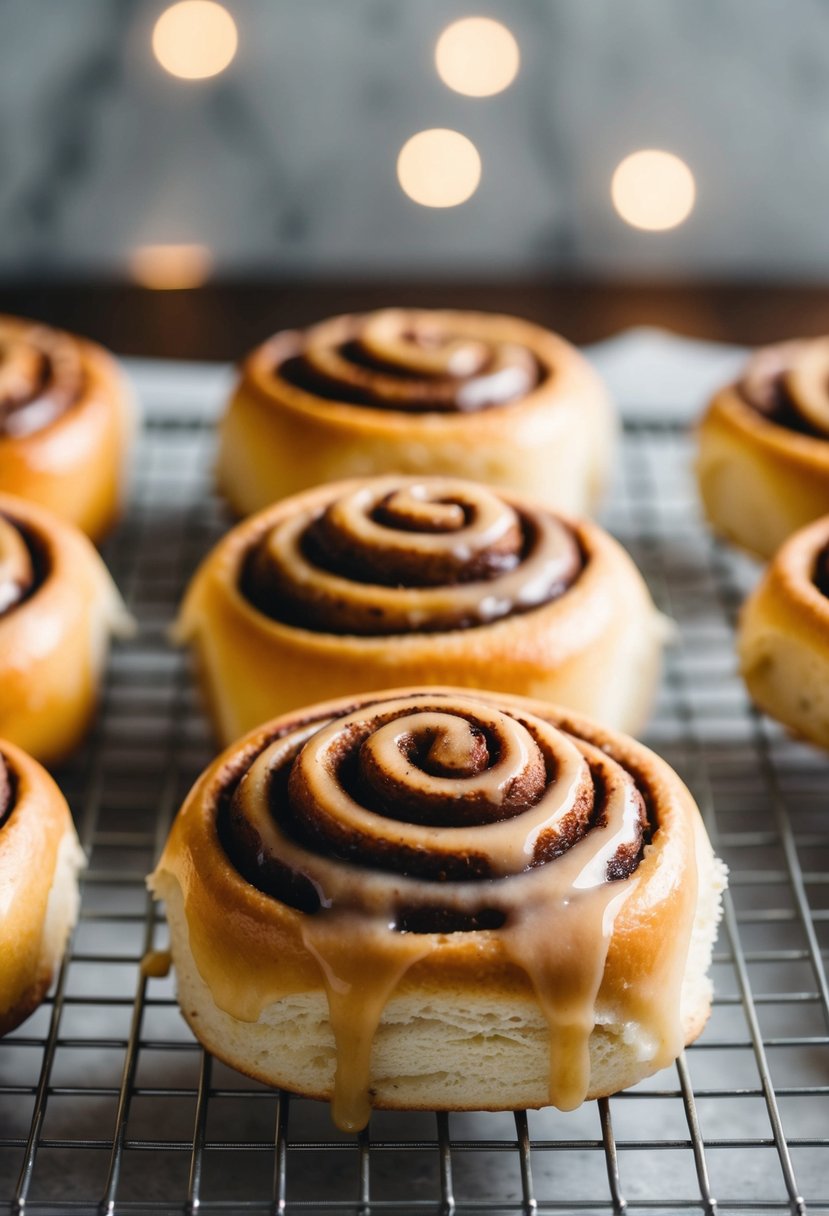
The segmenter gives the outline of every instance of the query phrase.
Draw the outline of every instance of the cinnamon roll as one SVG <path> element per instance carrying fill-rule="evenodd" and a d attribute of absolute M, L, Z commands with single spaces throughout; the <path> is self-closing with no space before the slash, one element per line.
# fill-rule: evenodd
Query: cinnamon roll
<path fill-rule="evenodd" d="M 788 535 L 829 511 L 829 338 L 790 341 L 759 350 L 751 357 L 740 380 L 717 393 L 699 427 L 698 477 L 705 510 L 713 526 L 725 536 L 758 556 L 769 558 Z"/>
<path fill-rule="evenodd" d="M 0 959 L 0 1036 L 21 1023 L 40 1004 L 49 987 L 77 915 L 78 894 L 77 874 L 84 860 L 66 802 L 52 779 L 32 758 L 13 745 L 4 741 L 0 742 Z"/>
<path fill-rule="evenodd" d="M 792 535 L 775 555 L 758 586 L 742 608 L 738 637 L 739 664 L 749 692 L 758 706 L 799 735 L 829 750 L 829 515 Z"/>
<path fill-rule="evenodd" d="M 532 494 L 557 509 L 580 514 L 594 507 L 606 479 L 614 434 L 613 416 L 602 383 L 579 353 L 562 338 L 528 322 L 498 315 L 445 311 L 390 309 L 366 315 L 345 315 L 304 330 L 278 333 L 249 356 L 221 427 L 218 472 L 219 486 L 237 513 L 248 514 L 308 487 L 338 479 L 392 472 L 456 475 Z"/>
<path fill-rule="evenodd" d="M 614 540 L 593 523 L 565 520 L 538 503 L 457 479 L 390 476 L 323 486 L 275 505 L 237 526 L 210 553 L 190 584 L 180 615 L 176 637 L 191 644 L 218 736 L 227 743 L 262 721 L 312 700 L 387 687 L 390 683 L 482 685 L 559 702 L 619 727 L 634 730 L 644 722 L 658 675 L 664 626 L 632 561 Z"/>
<path fill-rule="evenodd" d="M 100 680 L 111 635 L 129 629 L 129 619 L 103 562 L 89 540 L 79 530 L 40 507 L 0 493 L 0 734 L 44 762 L 54 763 L 64 758 L 81 740 L 94 713 Z"/>
<path fill-rule="evenodd" d="M 128 388 L 111 356 L 103 348 L 87 340 L 32 321 L 0 315 L 0 492 L 14 494 L 45 506 L 97 540 L 114 524 L 119 512 L 125 462 L 133 427 L 133 410 Z"/>
<path fill-rule="evenodd" d="M 706 1022 L 712 993 L 707 975 L 724 879 L 690 795 L 674 772 L 639 743 L 539 702 L 496 694 L 439 688 L 397 691 L 314 707 L 261 726 L 215 761 L 190 791 L 149 885 L 166 902 L 181 1010 L 199 1039 L 222 1060 L 262 1081 L 333 1102 L 334 1121 L 347 1130 L 363 1127 L 374 1108 L 505 1109 L 552 1104 L 566 1110 L 634 1083 L 670 1063 Z"/>

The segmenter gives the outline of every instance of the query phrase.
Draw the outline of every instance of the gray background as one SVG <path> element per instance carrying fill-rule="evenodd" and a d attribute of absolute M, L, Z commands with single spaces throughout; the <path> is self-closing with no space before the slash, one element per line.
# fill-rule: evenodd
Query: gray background
<path fill-rule="evenodd" d="M 229 71 L 209 81 L 174 80 L 159 68 L 150 51 L 150 35 L 164 0 L 0 0 L 0 274 L 5 280 L 61 273 L 123 275 L 130 247 L 147 242 L 199 242 L 210 246 L 221 276 L 564 274 L 574 276 L 825 278 L 829 267 L 829 6 L 827 0 L 308 0 L 225 0 L 239 27 L 240 49 Z M 639 233 L 618 220 L 609 202 L 609 178 L 626 153 L 648 145 L 670 149 L 689 161 L 698 182 L 697 208 L 685 226 L 666 234 Z M 499 17 L 515 32 L 523 55 L 522 72 L 509 91 L 489 99 L 462 98 L 442 85 L 432 65 L 435 39 L 449 21 L 472 13 Z M 419 207 L 403 195 L 394 177 L 397 152 L 409 134 L 429 126 L 452 126 L 473 138 L 484 161 L 481 187 L 467 204 L 445 212 Z"/>

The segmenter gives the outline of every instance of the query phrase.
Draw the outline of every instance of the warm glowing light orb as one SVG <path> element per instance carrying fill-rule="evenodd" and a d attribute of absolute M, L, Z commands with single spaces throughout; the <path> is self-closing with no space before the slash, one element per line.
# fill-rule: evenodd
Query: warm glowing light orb
<path fill-rule="evenodd" d="M 129 255 L 129 267 L 133 280 L 143 287 L 159 290 L 172 290 L 198 287 L 208 279 L 212 268 L 212 258 L 209 248 L 200 244 L 149 244 L 135 247 Z"/>
<path fill-rule="evenodd" d="M 476 147 L 467 137 L 451 129 L 434 128 L 421 131 L 410 137 L 403 146 L 397 159 L 397 173 L 399 184 L 406 195 L 415 202 L 427 207 L 442 208 L 457 206 L 470 198 L 478 187 L 481 174 L 481 159 Z"/>
<path fill-rule="evenodd" d="M 516 77 L 520 64 L 520 51 L 515 38 L 509 29 L 498 21 L 483 17 L 467 17 L 454 22 L 445 29 L 438 39 L 435 54 L 436 69 L 441 80 L 450 88 L 464 95 L 475 97 L 491 96 L 505 90 Z"/>
<path fill-rule="evenodd" d="M 157 60 L 166 71 L 177 77 L 190 80 L 205 79 L 219 74 L 233 61 L 238 45 L 237 28 L 231 15 L 222 5 L 212 0 L 181 0 L 165 10 L 156 21 L 152 37 L 152 47 Z"/>
<path fill-rule="evenodd" d="M 693 209 L 696 196 L 695 180 L 689 167 L 682 159 L 670 152 L 653 149 L 645 149 L 633 153 L 623 159 L 614 171 L 611 184 L 611 194 L 613 205 L 622 219 L 633 227 L 650 231 L 663 231 L 676 227 L 685 221 Z"/>

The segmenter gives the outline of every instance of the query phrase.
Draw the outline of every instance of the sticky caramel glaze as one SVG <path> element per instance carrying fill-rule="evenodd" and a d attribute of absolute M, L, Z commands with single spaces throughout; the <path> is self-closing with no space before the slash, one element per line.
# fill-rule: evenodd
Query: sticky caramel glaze
<path fill-rule="evenodd" d="M 113 524 L 119 512 L 127 451 L 134 427 L 133 408 L 129 391 L 113 359 L 104 349 L 84 339 L 18 318 L 0 316 L 0 492 L 15 494 L 45 506 L 98 540 Z"/>
<path fill-rule="evenodd" d="M 0 581 L 6 573 L 10 553 L 13 564 L 26 563 L 21 548 L 27 551 L 26 591 L 0 615 L 0 737 L 7 737 L 43 762 L 54 763 L 66 756 L 83 736 L 96 706 L 98 686 L 111 634 L 127 627 L 127 616 L 101 558 L 86 537 L 75 528 L 33 504 L 0 494 Z"/>
<path fill-rule="evenodd" d="M 69 835 L 79 863 L 80 855 L 66 802 L 54 782 L 36 762 L 15 746 L 3 740 L 0 744 L 0 786 L 3 809 L 0 813 L 0 956 L 0 1035 L 7 1032 L 24 1019 L 40 1000 L 50 980 L 53 959 L 44 955 L 48 908 L 62 844 Z M 66 931 L 57 934 L 59 947 Z"/>
<path fill-rule="evenodd" d="M 473 502 L 492 493 L 502 504 L 495 517 L 523 532 L 526 522 L 546 518 L 551 543 L 531 543 L 512 570 L 497 572 L 498 560 L 512 560 L 500 547 L 481 542 L 472 524 L 464 572 L 483 570 L 483 577 L 444 587 L 393 587 L 359 582 L 317 570 L 296 546 L 304 521 L 320 519 L 332 504 L 385 494 L 390 487 L 410 484 L 407 478 L 381 478 L 323 486 L 273 506 L 230 531 L 205 559 L 187 590 L 177 625 L 177 638 L 192 645 L 219 738 L 226 744 L 258 723 L 313 701 L 384 688 L 393 683 L 486 686 L 558 702 L 623 729 L 637 731 L 646 717 L 658 671 L 664 626 L 629 555 L 608 535 L 590 522 L 558 519 L 530 499 L 493 492 L 453 479 L 454 491 Z M 463 532 L 431 533 L 377 526 L 370 520 L 367 530 L 382 534 L 382 544 L 363 547 L 360 569 L 396 567 L 425 581 L 437 570 L 441 578 Z M 275 594 L 268 590 L 268 573 L 274 569 L 267 543 L 276 536 L 299 571 L 306 607 L 292 624 L 273 618 Z M 311 628 L 314 614 L 324 619 L 325 604 L 334 604 L 333 621 L 378 619 L 372 608 L 410 628 L 391 636 L 346 634 Z M 259 585 L 263 611 L 250 599 L 251 556 L 265 555 Z M 425 607 L 457 626 L 463 619 L 471 627 L 436 630 Z M 415 484 L 446 486 L 442 479 L 419 479 Z M 423 503 L 423 516 L 431 517 L 432 505 Z M 442 504 L 449 513 L 458 503 Z"/>
<path fill-rule="evenodd" d="M 577 577 L 583 560 L 571 528 L 544 509 L 517 508 L 494 490 L 452 479 L 408 479 L 395 476 L 371 481 L 333 493 L 324 509 L 310 503 L 293 511 L 257 539 L 241 575 L 242 592 L 268 617 L 327 633 L 372 636 L 466 628 L 529 609 L 561 596 Z"/>
<path fill-rule="evenodd" d="M 637 1021 L 655 1043 L 651 1072 L 669 1063 L 683 1046 L 679 997 L 696 902 L 695 807 L 675 774 L 641 745 L 538 702 L 495 694 L 441 689 L 384 693 L 381 699 L 331 704 L 262 726 L 218 759 L 195 785 L 176 821 L 151 884 L 158 894 L 171 878 L 181 886 L 192 954 L 217 1006 L 241 1021 L 255 1022 L 269 1004 L 293 993 L 325 989 L 337 1053 L 332 1109 L 339 1125 L 356 1129 L 368 1120 L 371 1043 L 390 995 L 471 984 L 476 993 L 534 995 L 550 1027 L 549 1101 L 569 1110 L 590 1094 L 588 1045 L 598 1003 L 613 1007 L 618 1022 Z M 477 918 L 499 927 L 470 930 Z"/>
<path fill-rule="evenodd" d="M 533 494 L 555 508 L 579 514 L 590 509 L 603 489 L 616 430 L 604 386 L 580 354 L 563 339 L 531 323 L 514 318 L 480 313 L 391 310 L 370 315 L 336 317 L 301 333 L 278 334 L 249 355 L 221 426 L 217 474 L 221 489 L 241 515 L 255 511 L 278 499 L 324 482 L 391 472 L 460 476 Z"/>

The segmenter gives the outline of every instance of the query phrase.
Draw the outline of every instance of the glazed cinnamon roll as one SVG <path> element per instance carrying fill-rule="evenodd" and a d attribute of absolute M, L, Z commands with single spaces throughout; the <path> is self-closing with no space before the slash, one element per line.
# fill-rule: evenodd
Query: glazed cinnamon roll
<path fill-rule="evenodd" d="M 790 537 L 770 562 L 758 587 L 743 606 L 738 636 L 738 649 L 742 674 L 752 698 L 766 712 L 803 737 L 829 750 L 829 517 L 824 517 Z"/>
<path fill-rule="evenodd" d="M 759 350 L 750 359 L 740 380 L 717 393 L 699 427 L 698 477 L 705 510 L 713 526 L 731 540 L 759 556 L 769 558 L 792 532 L 829 511 L 829 338 L 790 341 Z"/>
<path fill-rule="evenodd" d="M 392 472 L 456 475 L 532 494 L 557 509 L 583 514 L 595 505 L 606 478 L 615 431 L 605 389 L 581 355 L 563 339 L 529 322 L 497 315 L 443 311 L 389 309 L 371 314 L 341 316 L 301 331 L 280 332 L 249 355 L 221 428 L 218 473 L 220 487 L 237 513 L 248 514 L 290 494 L 336 479 Z"/>
<path fill-rule="evenodd" d="M 52 779 L 34 760 L 12 744 L 4 741 L 0 743 L 0 954 L 0 1036 L 21 1023 L 38 1006 L 46 994 L 77 916 L 78 902 L 77 874 L 84 860 L 66 802 Z"/>
<path fill-rule="evenodd" d="M 0 315 L 0 492 L 14 494 L 45 506 L 98 540 L 113 524 L 119 513 L 127 451 L 133 428 L 133 410 L 128 388 L 111 356 L 99 345 L 33 321 Z"/>
<path fill-rule="evenodd" d="M 664 628 L 639 573 L 623 549 L 595 524 L 564 520 L 540 504 L 457 479 L 391 476 L 324 486 L 277 504 L 239 525 L 218 544 L 194 577 L 181 610 L 176 636 L 192 645 L 206 698 L 220 737 L 226 743 L 264 720 L 313 700 L 388 687 L 389 683 L 483 685 L 557 701 L 619 727 L 635 730 L 645 719 L 658 675 Z"/>
<path fill-rule="evenodd" d="M 504 1109 L 552 1104 L 566 1110 L 636 1082 L 668 1064 L 702 1028 L 710 1008 L 709 964 L 724 878 L 687 789 L 667 766 L 639 743 L 536 701 L 454 689 L 401 690 L 310 708 L 260 727 L 222 755 L 197 782 L 178 816 L 150 886 L 166 902 L 182 1012 L 201 1041 L 222 1060 L 263 1081 L 333 1102 L 333 1117 L 346 1130 L 365 1126 L 371 1108 Z"/>
<path fill-rule="evenodd" d="M 89 540 L 77 529 L 43 509 L 12 496 L 0 495 L 0 736 L 10 739 L 43 762 L 54 763 L 64 758 L 82 739 L 93 715 L 110 636 L 129 629 L 130 622 L 104 564 Z"/>

